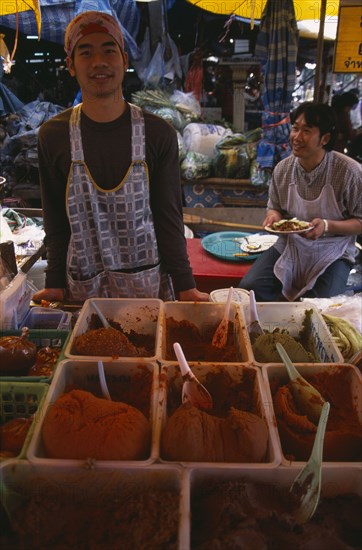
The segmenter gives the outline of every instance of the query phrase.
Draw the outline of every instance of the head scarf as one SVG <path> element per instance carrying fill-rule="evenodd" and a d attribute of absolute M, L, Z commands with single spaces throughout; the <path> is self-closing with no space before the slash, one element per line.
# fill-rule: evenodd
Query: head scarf
<path fill-rule="evenodd" d="M 103 12 L 95 11 L 86 11 L 76 16 L 67 26 L 65 34 L 65 43 L 64 47 L 66 54 L 70 57 L 77 42 L 83 37 L 90 34 L 102 32 L 111 35 L 118 43 L 122 51 L 124 51 L 124 40 L 119 22 L 113 16 Z"/>

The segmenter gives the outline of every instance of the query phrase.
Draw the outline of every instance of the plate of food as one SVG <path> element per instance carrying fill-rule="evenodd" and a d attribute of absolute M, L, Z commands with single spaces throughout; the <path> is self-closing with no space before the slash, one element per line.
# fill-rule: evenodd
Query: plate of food
<path fill-rule="evenodd" d="M 268 232 L 281 235 L 284 234 L 297 234 L 306 232 L 311 230 L 313 227 L 309 222 L 298 220 L 296 217 L 291 219 L 283 219 L 277 222 L 275 222 L 270 226 L 266 226 L 264 229 Z"/>
<path fill-rule="evenodd" d="M 276 242 L 278 238 L 276 235 L 260 234 L 254 234 L 244 238 L 240 244 L 240 248 L 242 251 L 254 254 L 263 252 L 271 247 Z"/>
<path fill-rule="evenodd" d="M 220 259 L 235 261 L 248 261 L 256 259 L 259 255 L 255 253 L 245 252 L 241 250 L 240 246 L 244 239 L 253 236 L 249 233 L 226 231 L 224 232 L 218 232 L 207 235 L 201 241 L 202 248 L 207 252 Z"/>

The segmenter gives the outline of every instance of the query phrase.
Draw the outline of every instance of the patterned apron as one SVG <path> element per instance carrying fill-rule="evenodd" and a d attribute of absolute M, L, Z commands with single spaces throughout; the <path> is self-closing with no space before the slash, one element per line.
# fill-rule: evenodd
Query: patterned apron
<path fill-rule="evenodd" d="M 275 247 L 281 254 L 274 267 L 274 273 L 283 285 L 282 293 L 288 301 L 294 301 L 313 287 L 317 279 L 326 269 L 330 265 L 344 254 L 348 247 L 354 248 L 355 236 L 322 237 L 315 241 L 304 238 L 297 234 L 291 234 L 279 238 Z M 312 201 L 303 199 L 297 191 L 295 167 L 293 171 L 292 181 L 289 186 L 287 210 L 299 219 L 308 221 L 314 218 L 327 218 L 333 220 L 343 220 L 341 210 L 337 203 L 332 185 L 328 184 L 324 186 L 318 198 Z M 327 171 L 331 170 L 328 165 Z"/>
<path fill-rule="evenodd" d="M 164 300 L 174 300 L 174 294 L 170 276 L 161 270 L 156 237 L 150 203 L 147 166 L 145 160 L 145 137 L 144 120 L 141 109 L 131 104 L 132 138 L 132 161 L 124 180 L 112 190 L 103 190 L 95 183 L 85 163 L 84 158 L 80 125 L 81 103 L 73 108 L 70 120 L 71 167 L 68 178 L 66 203 L 71 232 L 67 258 L 67 274 L 68 298 L 74 300 L 83 300 L 92 297 L 160 298 Z"/>

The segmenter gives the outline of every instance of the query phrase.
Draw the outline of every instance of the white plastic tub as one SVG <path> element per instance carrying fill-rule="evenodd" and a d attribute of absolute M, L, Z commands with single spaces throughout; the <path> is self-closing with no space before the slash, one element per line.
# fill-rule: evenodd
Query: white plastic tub
<path fill-rule="evenodd" d="M 149 420 L 151 427 L 151 440 L 148 457 L 143 460 L 120 461 L 116 460 L 95 460 L 89 457 L 94 467 L 112 467 L 143 465 L 152 464 L 158 456 L 158 450 L 154 426 L 155 414 L 158 392 L 158 365 L 154 363 L 133 363 L 126 361 L 104 362 L 104 370 L 108 388 L 112 400 L 125 402 L 139 409 Z M 59 364 L 45 401 L 26 456 L 31 462 L 41 464 L 56 464 L 66 466 L 83 466 L 88 460 L 50 458 L 46 456 L 42 440 L 42 426 L 47 413 L 60 395 L 72 388 L 87 391 L 98 397 L 103 397 L 98 372 L 98 366 L 96 361 L 81 361 L 65 360 Z"/>
<path fill-rule="evenodd" d="M 42 548 L 92 548 L 177 548 L 181 550 L 188 548 L 188 519 L 186 513 L 184 490 L 184 472 L 176 466 L 154 465 L 150 467 L 94 470 L 60 465 L 37 465 L 22 461 L 12 461 L 5 464 L 0 471 L 3 490 L 2 499 L 14 526 L 22 531 L 23 535 L 20 539 L 15 536 L 5 539 L 5 528 L 1 535 L 4 548 L 24 548 L 31 550 Z"/>
<path fill-rule="evenodd" d="M 298 338 L 299 334 L 302 329 L 304 320 L 306 315 L 306 311 L 312 310 L 311 323 L 311 338 L 316 352 L 319 357 L 318 363 L 343 363 L 344 359 L 335 342 L 322 316 L 317 307 L 312 304 L 296 303 L 264 302 L 257 302 L 257 308 L 258 316 L 263 330 L 268 332 L 279 331 L 286 331 L 293 337 Z M 246 322 L 248 327 L 250 321 L 250 313 L 248 304 L 243 305 Z M 264 363 L 258 363 L 252 350 L 252 359 L 257 365 L 265 364 L 272 361 L 267 361 Z"/>
<path fill-rule="evenodd" d="M 294 528 L 290 517 L 280 518 L 281 512 L 277 508 L 275 494 L 282 491 L 286 495 L 301 468 L 278 468 L 273 470 L 215 469 L 194 469 L 189 472 L 190 494 L 190 548 L 196 548 L 202 542 L 202 548 L 284 548 L 358 548 L 360 541 L 356 544 L 360 527 L 358 522 L 359 514 L 352 506 L 355 498 L 358 507 L 358 497 L 362 497 L 361 469 L 356 468 L 346 471 L 341 466 L 323 470 L 322 477 L 320 505 L 308 523 Z M 324 499 L 338 499 L 331 505 L 322 506 Z M 349 503 L 343 511 L 341 504 L 340 498 Z M 246 507 L 240 503 L 250 501 Z M 319 534 L 323 525 L 323 535 Z"/>
<path fill-rule="evenodd" d="M 298 366 L 298 372 L 308 381 L 313 382 L 309 377 L 317 375 L 322 377 L 317 387 L 325 400 L 330 400 L 331 408 L 328 421 L 331 422 L 332 417 L 340 417 L 343 413 L 343 409 L 355 411 L 355 418 L 359 420 L 362 435 L 362 376 L 358 369 L 352 365 L 342 364 L 302 364 Z M 312 446 L 314 439 L 309 429 L 305 428 L 305 440 L 293 443 L 288 440 L 289 435 L 285 435 L 285 442 L 283 446 L 281 436 L 277 427 L 277 438 L 279 442 L 282 454 L 282 465 L 287 466 L 304 463 L 309 456 L 306 445 Z M 262 367 L 262 374 L 265 384 L 267 400 L 271 405 L 271 413 L 273 417 L 273 424 L 278 427 L 274 403 L 274 396 L 278 388 L 289 384 L 289 378 L 284 366 L 270 364 Z M 332 461 L 324 457 L 323 465 L 339 465 L 346 469 L 361 465 L 362 455 L 362 439 L 359 445 L 360 460 L 352 461 Z M 306 460 L 300 460 L 297 455 L 286 454 L 286 449 L 291 453 L 291 444 L 306 454 Z M 332 444 L 328 435 L 335 437 L 335 422 L 330 429 L 327 421 L 325 444 L 328 436 L 328 447 Z M 346 436 L 339 438 L 340 449 L 344 450 L 348 444 L 352 446 L 351 439 Z M 305 416 L 293 410 L 290 419 L 296 415 L 301 419 Z M 339 373 L 333 386 L 328 384 L 328 379 L 332 380 Z M 353 448 L 357 454 L 356 448 L 358 444 L 354 438 Z M 335 443 L 334 447 L 339 448 Z"/>
<path fill-rule="evenodd" d="M 146 335 L 154 338 L 155 342 L 154 349 L 146 359 L 150 361 L 158 359 L 160 346 L 158 329 L 160 312 L 163 302 L 158 299 L 123 299 L 105 298 L 101 299 L 95 298 L 86 300 L 82 308 L 78 319 L 75 325 L 65 352 L 66 357 L 74 359 L 94 359 L 107 361 L 111 360 L 110 356 L 101 356 L 93 357 L 77 354 L 74 347 L 75 339 L 80 335 L 86 332 L 89 328 L 92 315 L 96 315 L 96 312 L 92 305 L 93 300 L 105 317 L 120 324 L 124 332 L 128 334 L 132 331 L 140 335 Z M 131 357 L 131 361 L 138 361 L 139 357 Z"/>
<path fill-rule="evenodd" d="M 226 363 L 239 361 L 246 364 L 252 360 L 252 353 L 250 341 L 247 334 L 243 311 L 239 304 L 231 303 L 229 317 L 229 321 L 233 323 L 234 327 L 234 336 L 235 350 L 234 359 L 228 359 L 229 353 L 225 361 L 213 356 L 213 352 L 218 350 L 210 350 L 212 338 L 217 328 L 223 317 L 225 309 L 225 304 L 220 303 L 202 302 L 166 302 L 162 310 L 160 323 L 161 345 L 161 360 L 168 362 L 176 362 L 176 357 L 173 358 L 171 353 L 173 341 L 169 341 L 168 323 L 173 320 L 177 323 L 187 322 L 189 326 L 194 326 L 198 330 L 202 340 L 201 351 L 204 344 L 210 344 L 208 351 L 208 356 L 200 356 L 200 348 L 193 349 L 193 339 L 192 335 L 188 341 L 192 352 L 188 353 L 188 346 L 183 350 L 187 360 L 190 362 L 208 362 Z M 184 331 L 180 324 L 180 330 L 176 327 L 172 332 L 176 341 L 182 342 L 182 340 L 177 340 L 179 332 L 181 338 Z"/>
<path fill-rule="evenodd" d="M 243 462 L 227 463 L 228 468 L 274 468 L 280 464 L 281 458 L 280 447 L 272 417 L 267 395 L 265 391 L 260 369 L 255 367 L 230 363 L 226 365 L 204 364 L 195 365 L 191 368 L 198 380 L 209 390 L 214 402 L 214 406 L 221 409 L 233 406 L 239 410 L 248 403 L 248 410 L 266 421 L 268 429 L 268 442 L 266 454 L 263 462 L 258 463 L 254 462 L 250 463 Z M 160 457 L 162 462 L 175 463 L 163 457 L 162 446 L 162 436 L 165 425 L 169 417 L 182 402 L 181 396 L 183 380 L 178 366 L 169 364 L 164 364 L 161 369 L 160 382 L 160 390 L 158 402 L 157 427 L 157 437 L 160 441 Z M 224 389 L 221 389 L 220 394 L 215 394 L 208 384 L 208 374 L 224 377 L 229 380 L 224 387 L 230 387 L 230 394 L 224 393 Z M 212 467 L 216 469 L 225 467 L 226 462 L 195 462 L 178 460 L 179 463 L 186 467 Z M 213 384 L 218 383 L 215 377 Z"/>

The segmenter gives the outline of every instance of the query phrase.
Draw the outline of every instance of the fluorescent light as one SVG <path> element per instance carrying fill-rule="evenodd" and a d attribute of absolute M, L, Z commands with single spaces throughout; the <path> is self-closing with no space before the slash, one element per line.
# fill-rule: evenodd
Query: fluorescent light
<path fill-rule="evenodd" d="M 27 35 L 27 36 L 26 38 L 30 40 L 36 40 L 34 39 L 38 40 L 38 36 L 31 35 Z"/>

